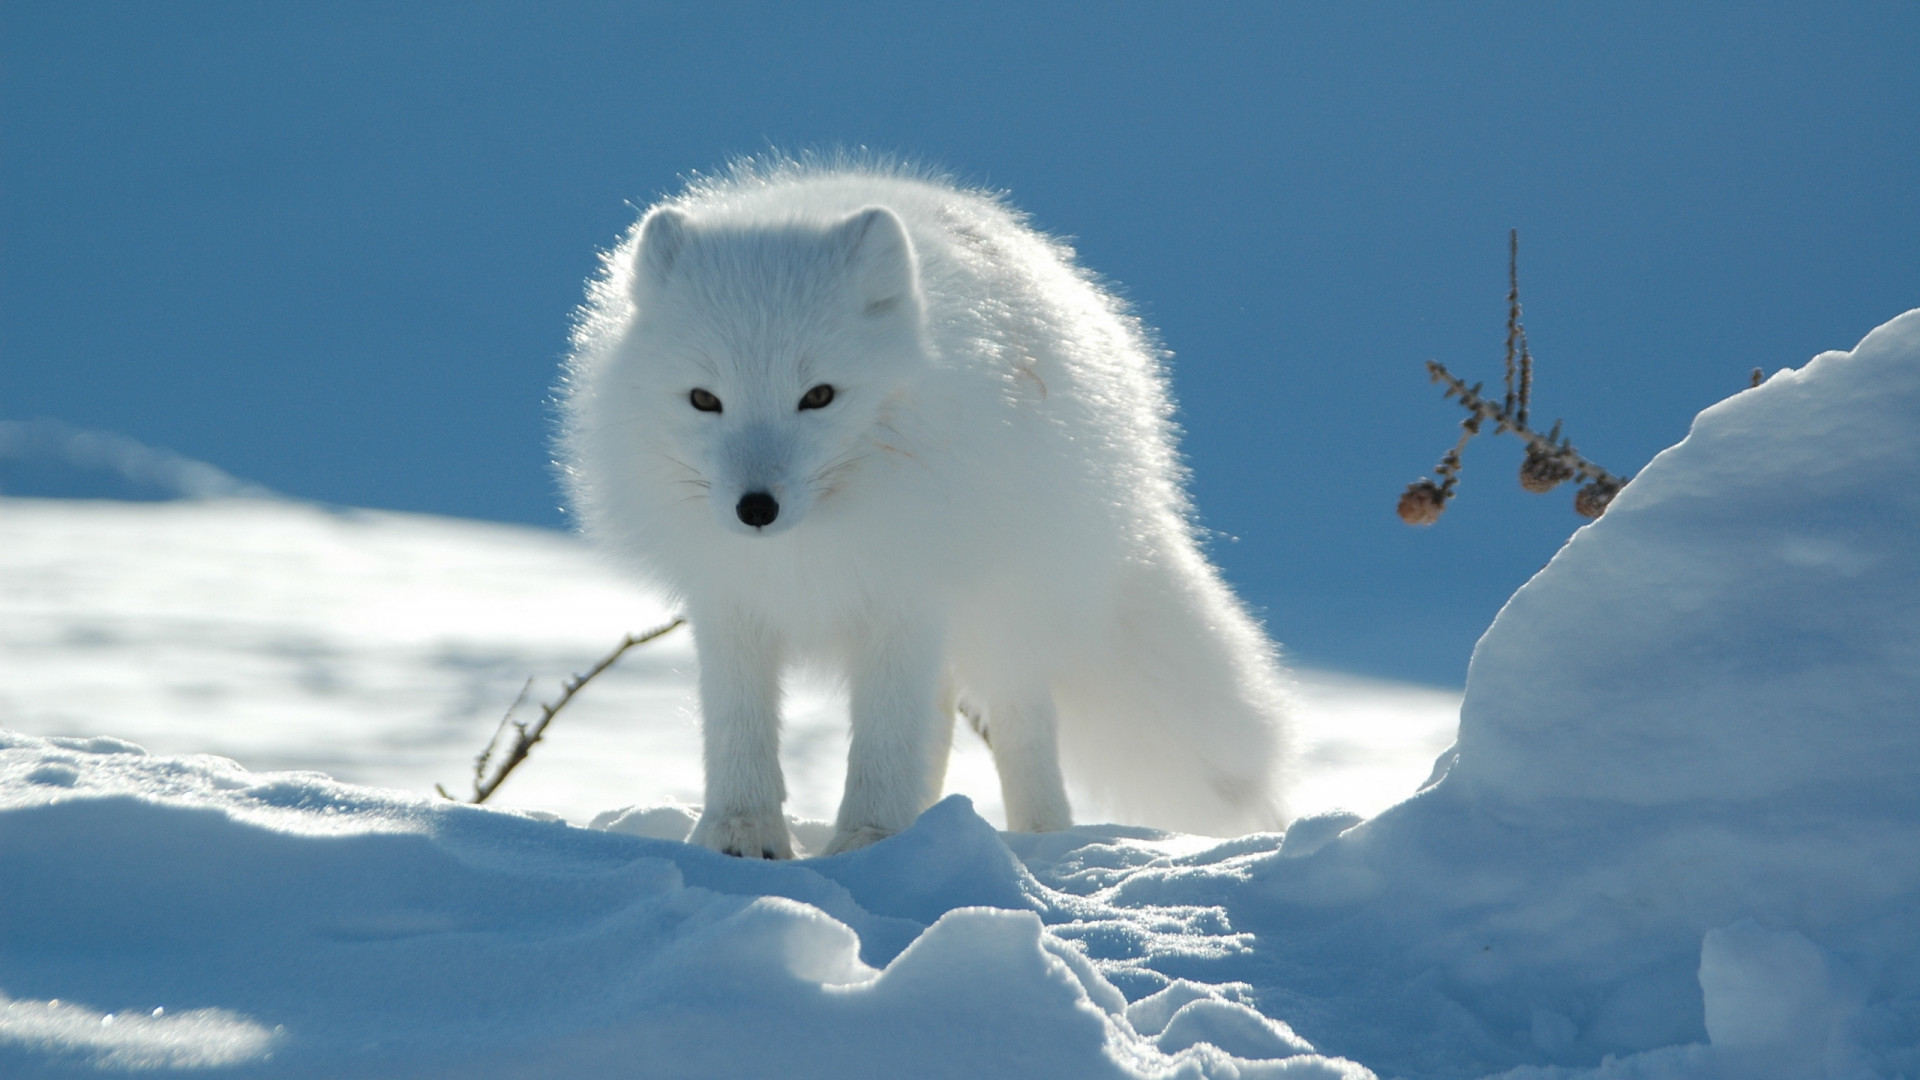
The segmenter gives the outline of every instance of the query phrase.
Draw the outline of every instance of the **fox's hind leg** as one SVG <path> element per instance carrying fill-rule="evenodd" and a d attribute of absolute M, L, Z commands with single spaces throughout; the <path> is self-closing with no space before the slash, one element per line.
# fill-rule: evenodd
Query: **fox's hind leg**
<path fill-rule="evenodd" d="M 936 726 L 930 751 L 927 798 L 929 805 L 940 799 L 945 787 L 955 732 L 955 718 L 959 705 L 952 677 L 948 675 L 942 678 L 936 698 Z"/>
<path fill-rule="evenodd" d="M 730 854 L 751 858 L 792 858 L 792 846 L 782 806 L 786 794 L 778 756 L 781 652 L 771 633 L 744 616 L 730 618 L 697 613 L 693 623 L 700 669 L 700 689 L 706 782 L 705 805 L 690 841 Z"/>
<path fill-rule="evenodd" d="M 936 799 L 945 761 L 937 741 L 952 738 L 951 693 L 947 691 L 940 635 L 930 629 L 896 625 L 873 628 L 852 659 L 850 685 L 851 742 L 845 788 L 833 839 L 824 853 L 829 855 L 860 848 L 906 828 Z"/>
<path fill-rule="evenodd" d="M 1059 762 L 1056 710 L 1051 695 L 1045 689 L 1035 689 L 1017 697 L 995 701 L 983 712 L 971 712 L 968 719 L 989 745 L 1000 779 L 1009 830 L 1019 832 L 1040 832 L 1068 828 L 1071 824 L 1071 811 Z"/>

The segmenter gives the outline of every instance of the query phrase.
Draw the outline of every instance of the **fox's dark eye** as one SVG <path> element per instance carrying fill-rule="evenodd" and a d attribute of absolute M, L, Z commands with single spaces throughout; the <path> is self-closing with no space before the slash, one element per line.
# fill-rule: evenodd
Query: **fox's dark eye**
<path fill-rule="evenodd" d="M 823 408 L 833 401 L 835 394 L 834 388 L 826 383 L 815 386 L 806 392 L 800 400 L 799 407 L 802 410 Z"/>
<path fill-rule="evenodd" d="M 699 411 L 717 413 L 722 412 L 722 404 L 719 398 L 704 388 L 694 388 L 689 395 L 692 406 Z"/>

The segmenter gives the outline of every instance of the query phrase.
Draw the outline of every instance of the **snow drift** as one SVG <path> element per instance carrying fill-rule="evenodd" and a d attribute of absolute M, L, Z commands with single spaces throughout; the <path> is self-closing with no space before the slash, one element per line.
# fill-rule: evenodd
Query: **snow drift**
<path fill-rule="evenodd" d="M 1289 1058 L 1284 1076 L 1362 1077 L 1364 1069 L 1315 1057 L 1284 1027 L 1202 988 L 1164 1019 L 1171 1055 L 1129 1022 L 1124 998 L 1079 952 L 1042 930 L 1042 916 L 1072 919 L 1098 908 L 1041 888 L 960 796 L 940 805 L 895 842 L 835 859 L 773 865 L 744 862 L 692 847 L 334 783 L 319 774 L 250 774 L 224 758 L 154 758 L 121 741 L 7 737 L 0 755 L 0 905 L 1 1071 L 10 1076 L 222 1066 L 264 1076 L 1038 1076 L 1263 1075 L 1205 1040 Z"/>
<path fill-rule="evenodd" d="M 1333 812 L 1297 821 L 1287 833 L 1217 842 L 1104 825 L 1034 836 L 997 835 L 959 799 L 938 805 L 901 836 L 844 857 L 778 865 L 733 861 L 671 840 L 683 812 L 609 814 L 597 831 L 345 785 L 311 774 L 250 774 L 221 759 L 151 757 L 116 741 L 6 737 L 0 775 L 0 1073 L 28 1076 L 217 1067 L 245 1076 L 1255 1076 L 1884 1078 L 1920 1074 L 1920 488 L 1920 311 L 1708 410 L 1504 608 L 1474 654 L 1457 745 L 1433 785 L 1368 821 Z"/>
<path fill-rule="evenodd" d="M 1394 1009 L 1366 997 L 1360 982 L 1340 988 L 1334 1029 L 1296 1021 L 1303 1035 L 1383 1071 L 1454 1077 L 1519 1065 L 1602 1066 L 1602 1075 L 1777 1076 L 1910 1075 L 1920 1068 L 1920 631 L 1920 315 L 1920 311 L 1878 328 L 1851 353 L 1829 353 L 1703 412 L 1685 441 L 1663 453 L 1503 609 L 1473 655 L 1456 753 L 1443 782 L 1348 834 L 1304 865 L 1264 875 L 1265 897 L 1234 924 L 1284 934 L 1338 918 L 1320 942 L 1286 950 L 1312 966 L 1332 965 L 1356 939 L 1385 950 Z"/>

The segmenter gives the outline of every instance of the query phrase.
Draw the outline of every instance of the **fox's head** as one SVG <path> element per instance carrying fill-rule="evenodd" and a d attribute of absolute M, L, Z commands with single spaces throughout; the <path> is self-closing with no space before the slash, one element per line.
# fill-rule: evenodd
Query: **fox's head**
<path fill-rule="evenodd" d="M 888 208 L 870 207 L 829 223 L 704 221 L 672 207 L 653 210 L 641 223 L 630 280 L 635 316 L 622 347 L 631 366 L 623 392 L 646 398 L 628 403 L 654 429 L 648 443 L 666 458 L 664 468 L 692 499 L 704 498 L 722 529 L 746 535 L 772 535 L 797 525 L 823 500 L 831 500 L 887 442 L 889 404 L 926 361 L 925 310 L 914 249 L 902 220 Z"/>

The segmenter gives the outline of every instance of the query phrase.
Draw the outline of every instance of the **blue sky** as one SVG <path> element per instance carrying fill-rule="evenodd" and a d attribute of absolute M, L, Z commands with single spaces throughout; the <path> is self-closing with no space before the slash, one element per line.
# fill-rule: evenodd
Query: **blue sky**
<path fill-rule="evenodd" d="M 0 418 L 51 417 L 161 445 L 289 494 L 328 501 L 563 526 L 546 457 L 550 389 L 583 278 L 640 205 L 737 153 L 842 145 L 905 154 L 1001 189 L 1123 289 L 1170 346 L 1198 506 L 1228 575 L 1302 661 L 1457 685 L 1478 631 L 1578 524 L 1565 493 L 1529 497 L 1513 483 L 1519 447 L 1481 438 L 1469 450 L 1461 497 L 1438 526 L 1416 532 L 1393 518 L 1393 499 L 1452 443 L 1459 414 L 1423 378 L 1427 358 L 1495 382 L 1504 327 L 1506 229 L 1521 229 L 1523 294 L 1539 368 L 1534 408 L 1615 472 L 1631 472 L 1684 434 L 1692 414 L 1770 370 L 1846 346 L 1920 297 L 1920 5 L 1172 4 L 72 4 L 0 3 Z"/>

